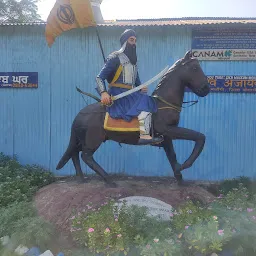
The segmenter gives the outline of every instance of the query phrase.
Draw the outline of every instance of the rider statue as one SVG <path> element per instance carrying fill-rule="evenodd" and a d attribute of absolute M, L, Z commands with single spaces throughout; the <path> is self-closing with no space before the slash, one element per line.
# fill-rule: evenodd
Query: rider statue
<path fill-rule="evenodd" d="M 153 144 L 161 142 L 163 138 L 153 138 L 150 136 L 151 114 L 157 111 L 157 107 L 153 98 L 147 95 L 147 87 L 145 87 L 141 90 L 130 94 L 117 100 L 112 105 L 111 96 L 109 95 L 115 96 L 137 86 L 141 85 L 140 78 L 138 72 L 136 48 L 136 35 L 135 31 L 131 29 L 126 29 L 120 37 L 121 49 L 110 54 L 108 57 L 104 66 L 96 78 L 98 92 L 101 96 L 101 102 L 107 106 L 107 111 L 112 118 L 117 119 L 122 119 L 129 122 L 135 117 L 137 117 L 143 125 L 141 125 L 140 130 L 141 130 L 139 144 Z M 105 83 L 106 79 L 109 85 L 107 90 Z"/>

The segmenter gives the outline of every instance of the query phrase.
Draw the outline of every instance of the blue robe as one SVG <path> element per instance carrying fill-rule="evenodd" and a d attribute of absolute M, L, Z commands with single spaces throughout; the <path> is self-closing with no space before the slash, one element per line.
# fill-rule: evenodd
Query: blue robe
<path fill-rule="evenodd" d="M 156 103 L 153 98 L 144 93 L 138 91 L 131 94 L 120 99 L 114 101 L 113 106 L 107 107 L 107 111 L 111 117 L 117 119 L 119 118 L 127 121 L 131 121 L 133 117 L 138 116 L 142 111 L 149 112 L 153 113 L 157 111 Z M 109 58 L 100 72 L 97 77 L 101 79 L 105 86 L 105 79 L 111 84 L 120 64 L 120 59 L 116 56 L 117 57 Z M 128 89 L 115 87 L 111 87 L 108 89 L 108 93 L 113 96 L 117 95 L 130 89 Z M 137 71 L 137 74 L 134 84 L 128 84 L 134 87 L 141 85 L 140 77 Z M 123 70 L 115 83 L 120 84 L 125 84 L 123 77 Z"/>

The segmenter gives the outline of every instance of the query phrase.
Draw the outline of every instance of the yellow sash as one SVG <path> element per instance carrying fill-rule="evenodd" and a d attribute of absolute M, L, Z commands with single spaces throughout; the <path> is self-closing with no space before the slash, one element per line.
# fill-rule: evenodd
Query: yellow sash
<path fill-rule="evenodd" d="M 123 68 L 122 69 L 122 65 L 119 65 L 119 68 L 118 68 L 114 77 L 110 84 L 112 84 L 116 82 L 119 77 L 121 73 Z"/>
<path fill-rule="evenodd" d="M 109 87 L 117 87 L 127 89 L 132 89 L 132 86 L 130 85 L 123 84 L 119 83 L 115 83 L 119 77 L 123 69 L 122 65 L 119 65 L 119 68 L 117 70 L 115 75 L 113 79 L 109 85 Z"/>

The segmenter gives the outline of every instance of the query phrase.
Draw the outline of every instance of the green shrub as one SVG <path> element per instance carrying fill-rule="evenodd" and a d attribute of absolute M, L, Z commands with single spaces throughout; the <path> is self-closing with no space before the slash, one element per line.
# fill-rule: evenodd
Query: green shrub
<path fill-rule="evenodd" d="M 53 182 L 55 179 L 52 173 L 49 172 L 40 167 L 33 165 L 32 166 L 28 165 L 23 166 L 14 158 L 8 157 L 1 153 L 0 156 L 0 237 L 5 236 L 11 237 L 11 243 L 15 246 L 22 244 L 26 245 L 27 247 L 32 246 L 38 246 L 42 248 L 48 249 L 47 246 L 51 241 L 54 235 L 54 227 L 37 216 L 37 212 L 31 201 L 33 196 L 38 189 Z M 0 252 L 0 255 L 13 256 L 15 254 L 3 248 Z"/>
<path fill-rule="evenodd" d="M 2 246 L 0 242 L 0 255 L 3 256 L 20 256 L 20 255 L 16 253 L 9 249 Z"/>
<path fill-rule="evenodd" d="M 182 255 L 182 246 L 181 241 L 179 241 L 176 239 L 168 238 L 170 239 L 164 239 L 160 241 L 156 240 L 150 242 L 145 246 L 146 245 L 140 247 L 140 255 L 145 256 L 163 256 L 161 255 L 168 256 L 173 256 Z"/>
<path fill-rule="evenodd" d="M 218 204 L 229 209 L 239 209 L 244 210 L 251 206 L 253 202 L 252 203 L 252 198 L 253 200 L 254 196 L 250 196 L 248 189 L 241 183 L 239 183 L 237 188 L 233 188 L 224 196 L 219 196 L 218 200 Z"/>
<path fill-rule="evenodd" d="M 5 207 L 12 203 L 17 202 L 30 201 L 35 193 L 38 189 L 51 183 L 55 181 L 53 174 L 36 165 L 27 165 L 23 166 L 19 164 L 17 160 L 6 156 L 1 153 L 0 156 L 0 208 Z"/>
<path fill-rule="evenodd" d="M 32 198 L 37 189 L 36 187 L 30 187 L 30 182 L 24 178 L 12 178 L 14 179 L 10 179 L 10 181 L 0 183 L 0 207 L 5 207 L 15 202 L 30 201 Z"/>
<path fill-rule="evenodd" d="M 136 251 L 136 255 L 140 255 L 140 250 L 143 256 L 146 249 L 151 244 L 152 251 L 156 251 L 154 255 L 158 255 L 158 252 L 170 254 L 174 249 L 172 240 L 173 233 L 169 222 L 160 221 L 157 219 L 148 215 L 146 208 L 134 206 L 128 208 L 124 201 L 118 212 L 112 200 L 111 202 L 107 203 L 96 210 L 92 210 L 85 214 L 79 213 L 71 218 L 72 220 L 72 226 L 71 231 L 76 241 L 78 241 L 80 245 L 85 245 L 92 253 L 102 253 L 105 255 L 111 255 L 114 253 L 120 253 L 127 254 L 132 249 Z M 92 206 L 88 206 L 90 209 Z"/>
<path fill-rule="evenodd" d="M 55 230 L 52 224 L 49 223 L 45 221 L 41 218 L 37 216 L 33 216 L 35 217 L 28 217 L 21 219 L 17 222 L 16 223 L 15 229 L 11 236 L 11 240 L 17 247 L 19 244 L 23 244 L 30 248 L 34 246 L 41 248 L 41 250 L 47 250 L 55 236 Z"/>
<path fill-rule="evenodd" d="M 184 238 L 187 244 L 189 249 L 197 251 L 206 255 L 213 253 L 217 253 L 222 250 L 223 246 L 229 241 L 230 241 L 232 237 L 232 233 L 230 229 L 227 225 L 220 229 L 218 221 L 215 215 L 211 220 L 205 221 L 201 221 L 192 226 L 187 228 L 184 233 Z"/>
<path fill-rule="evenodd" d="M 226 245 L 237 255 L 256 255 L 256 245 L 254 241 L 256 241 L 256 195 L 249 197 L 248 189 L 241 184 L 239 184 L 238 188 L 234 188 L 229 191 L 226 196 L 219 198 L 217 202 L 213 203 L 212 206 L 213 210 L 218 217 L 219 215 L 219 223 L 222 225 L 228 225 L 233 233 L 231 241 Z"/>
<path fill-rule="evenodd" d="M 7 207 L 0 208 L 0 237 L 5 236 L 10 236 L 15 230 L 19 221 L 24 218 L 32 217 L 36 216 L 36 210 L 30 202 L 21 202 L 19 203 L 15 203 L 11 204 Z"/>
<path fill-rule="evenodd" d="M 230 227 L 233 231 L 233 236 L 231 241 L 229 242 L 228 247 L 234 251 L 236 255 L 242 255 L 240 256 L 246 255 L 250 256 L 251 255 L 256 255 L 256 243 L 255 245 L 256 237 L 256 213 L 251 213 L 251 214 L 245 211 L 244 212 L 236 211 L 230 211 L 225 214 L 225 216 L 223 213 L 222 218 L 223 222 L 226 222 Z"/>
<path fill-rule="evenodd" d="M 177 210 L 173 217 L 172 224 L 176 231 L 179 232 L 183 232 L 185 229 L 185 227 L 193 225 L 201 221 L 205 220 L 209 220 L 214 215 L 212 211 L 202 206 L 198 203 L 194 203 L 191 201 L 187 201 L 187 202 L 181 205 Z"/>
<path fill-rule="evenodd" d="M 65 256 L 86 256 L 84 255 L 89 256 L 95 256 L 95 254 L 91 252 L 86 248 L 73 248 L 71 249 L 67 249 L 62 251 Z"/>
<path fill-rule="evenodd" d="M 13 158 L 4 154 L 1 152 L 0 153 L 0 167 L 5 167 L 8 163 L 10 164 L 12 162 L 16 164 L 18 164 L 16 156 L 13 157 Z"/>
<path fill-rule="evenodd" d="M 54 234 L 54 227 L 37 216 L 37 212 L 35 206 L 30 202 L 21 202 L 17 203 L 14 203 L 5 208 L 0 208 L 0 237 L 7 236 L 12 237 L 12 244 L 17 242 L 17 246 L 22 243 L 27 246 L 31 246 L 40 245 L 41 247 L 50 242 L 50 241 Z"/>
<path fill-rule="evenodd" d="M 241 185 L 247 189 L 250 194 L 254 194 L 256 191 L 253 185 L 253 181 L 249 178 L 247 177 L 242 176 L 232 179 L 228 179 L 221 182 L 219 186 L 219 193 L 225 195 L 226 195 L 231 191 L 234 189 L 238 189 Z"/>
<path fill-rule="evenodd" d="M 92 209 L 86 214 L 79 213 L 77 217 L 72 216 L 72 233 L 81 246 L 85 245 L 93 253 L 104 253 L 101 255 L 124 255 L 122 254 L 147 256 L 154 255 L 158 256 L 169 255 L 196 255 L 199 253 L 202 255 L 209 255 L 213 253 L 218 253 L 225 249 L 229 249 L 237 255 L 256 255 L 256 245 L 254 241 L 256 240 L 256 196 L 250 196 L 247 188 L 240 183 L 237 188 L 232 189 L 225 195 L 221 196 L 213 203 L 204 206 L 196 202 L 188 201 L 179 207 L 174 214 L 171 221 L 163 222 L 155 218 L 149 217 L 145 208 L 137 207 L 127 208 L 126 203 L 121 207 L 117 221 L 113 216 L 117 209 L 113 210 L 113 202 L 108 203 L 98 209 L 93 209 L 88 204 L 88 209 Z"/>
<path fill-rule="evenodd" d="M 52 172 L 47 171 L 43 168 L 37 165 L 26 165 L 24 166 L 26 178 L 30 180 L 30 186 L 39 188 L 43 187 L 52 183 L 56 180 Z"/>
<path fill-rule="evenodd" d="M 37 246 L 46 250 L 48 245 L 50 244 L 55 235 L 55 230 L 53 225 L 48 223 L 39 217 L 38 218 L 36 210 L 31 202 L 22 202 L 18 203 L 14 203 L 5 208 L 0 208 L 0 237 L 7 236 L 11 237 L 11 243 L 15 248 L 21 244 L 25 245 L 29 247 Z"/>

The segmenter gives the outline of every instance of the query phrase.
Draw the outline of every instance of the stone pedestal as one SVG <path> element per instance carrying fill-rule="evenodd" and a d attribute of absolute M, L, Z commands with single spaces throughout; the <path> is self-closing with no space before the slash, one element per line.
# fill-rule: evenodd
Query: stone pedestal
<path fill-rule="evenodd" d="M 132 197 L 128 197 L 117 200 L 119 201 L 116 203 L 116 207 L 117 205 L 119 210 L 123 203 L 125 201 L 128 207 L 134 205 L 140 207 L 146 207 L 148 211 L 148 215 L 154 217 L 156 217 L 164 221 L 168 221 L 170 220 L 172 215 L 173 215 L 173 207 L 170 205 L 162 201 L 155 198 L 150 197 L 138 196 L 130 196 Z"/>

